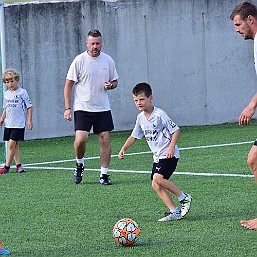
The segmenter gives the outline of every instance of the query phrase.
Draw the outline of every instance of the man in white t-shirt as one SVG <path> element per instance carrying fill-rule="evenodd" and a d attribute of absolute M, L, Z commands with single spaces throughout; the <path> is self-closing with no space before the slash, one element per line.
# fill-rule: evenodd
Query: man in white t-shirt
<path fill-rule="evenodd" d="M 76 168 L 74 174 L 74 181 L 77 185 L 82 181 L 82 177 L 84 172 L 84 156 L 86 148 L 86 144 L 90 130 L 93 128 L 93 132 L 99 136 L 100 150 L 101 171 L 99 183 L 103 185 L 109 185 L 112 183 L 109 179 L 108 170 L 111 154 L 110 133 L 114 128 L 108 95 L 108 91 L 117 87 L 118 83 L 118 76 L 113 58 L 101 51 L 102 43 L 102 35 L 97 29 L 89 31 L 86 43 L 88 50 L 75 57 L 68 71 L 64 88 L 65 111 L 63 116 L 67 120 L 71 120 L 72 116 L 72 108 L 71 103 L 72 89 L 74 86 L 74 98 L 73 109 L 74 113 L 75 135 L 74 149 L 76 156 Z"/>
<path fill-rule="evenodd" d="M 230 19 L 233 21 L 236 32 L 240 33 L 245 40 L 252 39 L 254 40 L 254 55 L 255 69 L 257 74 L 257 35 L 256 37 L 257 29 L 257 9 L 255 5 L 249 2 L 245 1 L 236 6 L 230 16 Z M 248 125 L 252 116 L 253 116 L 256 110 L 257 104 L 257 93 L 251 100 L 244 110 L 242 112 L 239 117 L 239 125 Z M 257 139 L 256 139 L 248 155 L 247 163 L 249 167 L 254 175 L 255 181 L 257 184 Z M 257 218 L 250 220 L 241 220 L 240 224 L 244 227 L 251 230 L 257 230 Z"/>
<path fill-rule="evenodd" d="M 141 111 L 137 117 L 136 123 L 130 137 L 126 141 L 120 151 L 118 156 L 121 160 L 124 158 L 126 150 L 138 139 L 145 138 L 153 154 L 153 159 L 154 159 L 151 178 L 152 180 L 152 186 L 160 198 L 168 208 L 169 210 L 164 217 L 158 220 L 162 222 L 165 221 L 178 220 L 183 218 L 190 210 L 192 199 L 191 195 L 183 193 L 174 183 L 169 180 L 176 168 L 179 157 L 179 150 L 177 146 L 177 141 L 180 134 L 180 129 L 170 118 L 165 111 L 153 105 L 152 89 L 148 83 L 142 82 L 144 83 L 138 83 L 133 89 L 133 96 L 136 107 Z M 170 193 L 174 194 L 179 199 L 181 206 L 181 211 L 176 205 L 170 194 Z"/>

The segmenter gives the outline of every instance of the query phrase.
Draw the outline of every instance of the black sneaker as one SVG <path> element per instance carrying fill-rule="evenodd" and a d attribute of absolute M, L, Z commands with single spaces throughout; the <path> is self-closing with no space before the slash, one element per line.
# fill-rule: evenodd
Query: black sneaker
<path fill-rule="evenodd" d="M 105 174 L 104 174 L 100 177 L 99 182 L 100 184 L 105 185 L 112 185 L 111 181 L 108 179 L 109 175 Z"/>
<path fill-rule="evenodd" d="M 84 172 L 84 167 L 82 163 L 80 164 L 76 163 L 76 169 L 74 171 L 74 181 L 77 185 L 78 184 L 82 181 L 82 177 Z"/>

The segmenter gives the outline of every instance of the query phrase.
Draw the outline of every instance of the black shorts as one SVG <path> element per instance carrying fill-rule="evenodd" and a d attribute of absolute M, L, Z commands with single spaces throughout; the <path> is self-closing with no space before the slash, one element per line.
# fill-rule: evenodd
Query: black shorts
<path fill-rule="evenodd" d="M 177 163 L 179 159 L 175 157 L 171 157 L 173 158 L 161 159 L 160 158 L 158 163 L 153 163 L 152 173 L 151 176 L 151 180 L 153 180 L 153 175 L 156 173 L 163 175 L 163 178 L 168 180 L 171 176 L 175 170 L 177 165 Z"/>
<path fill-rule="evenodd" d="M 25 128 L 6 128 L 4 129 L 4 133 L 3 140 L 5 141 L 9 141 L 10 139 L 16 141 L 24 141 Z"/>
<path fill-rule="evenodd" d="M 112 131 L 114 128 L 111 111 L 97 112 L 78 111 L 74 111 L 74 121 L 75 131 L 80 130 L 90 132 L 90 131 L 93 126 L 93 132 L 96 134 L 107 131 Z"/>
<path fill-rule="evenodd" d="M 257 138 L 254 143 L 252 144 L 256 146 L 257 146 Z"/>

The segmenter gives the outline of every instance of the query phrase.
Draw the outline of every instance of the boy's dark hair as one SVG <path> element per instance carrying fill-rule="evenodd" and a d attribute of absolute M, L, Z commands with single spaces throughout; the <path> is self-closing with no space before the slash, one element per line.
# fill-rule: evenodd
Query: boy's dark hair
<path fill-rule="evenodd" d="M 255 5 L 247 1 L 244 1 L 236 6 L 232 12 L 230 16 L 230 19 L 233 20 L 236 15 L 239 15 L 242 20 L 246 20 L 249 15 L 253 16 L 253 17 L 257 18 L 257 9 Z"/>
<path fill-rule="evenodd" d="M 146 97 L 150 97 L 152 95 L 152 91 L 151 87 L 148 83 L 144 82 L 140 83 L 136 84 L 136 85 L 133 89 L 132 91 L 133 95 L 137 96 L 139 94 L 144 93 Z"/>
<path fill-rule="evenodd" d="M 92 29 L 94 30 L 90 30 L 88 33 L 88 36 L 97 37 L 102 37 L 101 33 L 99 33 L 101 32 L 95 29 Z"/>

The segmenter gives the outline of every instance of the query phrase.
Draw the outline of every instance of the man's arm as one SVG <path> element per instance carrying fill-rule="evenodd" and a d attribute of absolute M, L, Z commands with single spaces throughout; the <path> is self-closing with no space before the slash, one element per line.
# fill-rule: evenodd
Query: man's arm
<path fill-rule="evenodd" d="M 74 83 L 74 81 L 70 80 L 66 80 L 66 82 L 64 88 L 64 98 L 65 108 L 64 115 L 64 119 L 69 120 L 73 119 L 72 118 L 71 103 L 72 92 L 72 88 Z"/>

